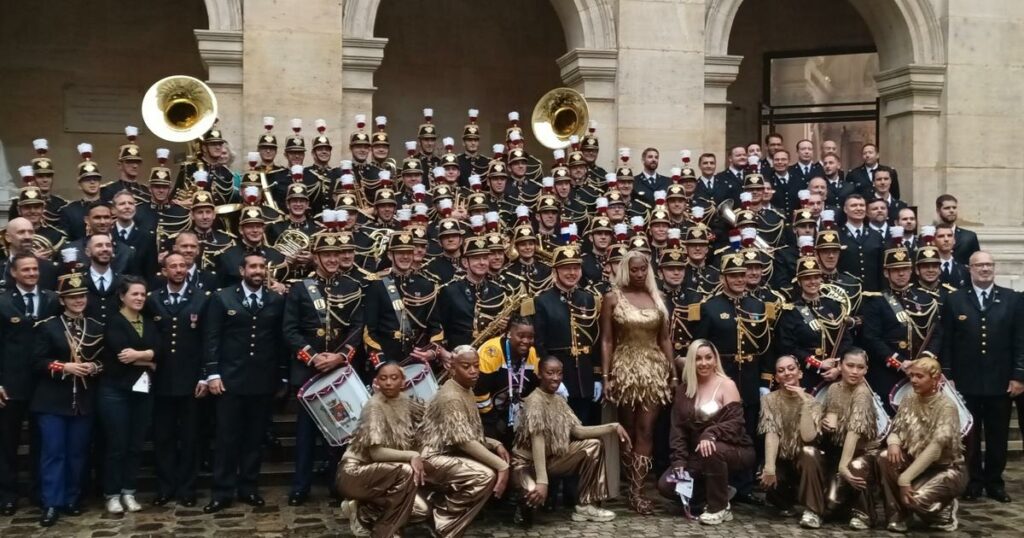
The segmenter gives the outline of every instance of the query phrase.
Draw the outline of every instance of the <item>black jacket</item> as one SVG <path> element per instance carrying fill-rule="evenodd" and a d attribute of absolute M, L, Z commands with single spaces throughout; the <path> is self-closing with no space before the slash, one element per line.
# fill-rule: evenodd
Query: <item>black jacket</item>
<path fill-rule="evenodd" d="M 980 245 L 976 233 L 958 226 L 954 229 L 954 237 L 955 241 L 953 254 L 956 260 L 965 266 L 968 266 L 970 257 L 973 253 L 980 250 Z"/>
<path fill-rule="evenodd" d="M 26 315 L 25 301 L 19 289 L 15 286 L 0 295 L 0 383 L 11 400 L 30 400 L 34 384 L 32 361 L 36 336 L 36 320 L 45 319 L 58 314 L 61 309 L 55 292 L 38 288 L 38 295 L 34 298 L 38 315 L 34 319 Z"/>
<path fill-rule="evenodd" d="M 939 319 L 938 297 L 914 286 L 902 293 L 893 293 L 888 290 L 865 298 L 861 310 L 863 317 L 863 345 L 869 356 L 869 368 L 867 377 L 873 389 L 881 396 L 886 397 L 897 382 L 906 377 L 905 372 L 889 365 L 886 360 L 896 353 L 899 361 L 916 359 L 925 351 L 937 356 L 942 346 L 942 331 Z M 888 303 L 891 297 L 909 318 L 914 327 L 903 323 L 897 317 L 896 310 Z M 912 329 L 908 339 L 908 328 Z M 922 342 L 927 336 L 928 342 Z M 929 335 L 929 328 L 934 326 Z"/>
<path fill-rule="evenodd" d="M 671 183 L 671 179 L 656 172 L 652 182 L 649 182 L 643 172 L 634 176 L 634 190 L 633 195 L 643 200 L 649 205 L 653 206 L 655 202 L 654 192 L 658 191 L 666 191 Z"/>
<path fill-rule="evenodd" d="M 154 357 L 151 361 L 157 364 L 158 370 L 161 361 L 160 346 L 161 337 L 157 325 L 145 316 L 141 317 L 143 324 L 143 335 L 139 336 L 132 324 L 119 312 L 109 315 L 104 332 L 104 351 L 99 355 L 103 365 L 102 384 L 129 391 L 145 371 L 149 373 L 151 381 L 159 374 L 147 367 L 121 363 L 117 356 L 122 350 L 130 348 L 139 351 L 154 351 Z"/>
<path fill-rule="evenodd" d="M 93 376 L 80 378 L 49 371 L 50 364 L 55 361 L 62 362 L 72 362 L 71 350 L 65 330 L 65 321 L 62 316 L 55 316 L 38 323 L 32 361 L 37 384 L 33 394 L 30 408 L 32 412 L 69 416 L 81 416 L 93 414 L 95 388 L 103 374 L 102 370 Z M 92 318 L 84 318 L 81 332 L 74 333 L 73 337 L 82 339 L 79 355 L 82 361 L 98 362 L 103 349 L 104 326 Z"/>
<path fill-rule="evenodd" d="M 1010 379 L 1024 382 L 1024 300 L 1021 295 L 1008 288 L 994 285 L 988 307 L 983 309 L 972 286 L 949 294 L 944 304 L 942 314 L 943 346 L 940 358 L 945 375 L 955 382 L 957 390 L 964 395 L 981 396 L 997 396 L 1006 394 Z"/>
<path fill-rule="evenodd" d="M 175 306 L 165 284 L 148 294 L 145 310 L 147 315 L 152 319 L 161 336 L 159 350 L 160 362 L 154 377 L 153 394 L 163 396 L 187 396 L 192 395 L 198 382 L 206 377 L 203 358 L 205 347 L 203 341 L 203 326 L 206 322 L 206 311 L 209 300 L 210 291 L 199 290 L 190 286 L 185 288 L 178 304 Z"/>
<path fill-rule="evenodd" d="M 856 183 L 862 189 L 860 193 L 870 200 L 870 195 L 873 189 L 873 179 L 863 164 L 850 170 L 847 175 L 847 179 Z M 889 171 L 892 179 L 890 190 L 894 197 L 898 199 L 900 195 L 899 181 L 897 171 L 889 166 L 878 164 L 877 169 Z"/>
<path fill-rule="evenodd" d="M 283 334 L 288 347 L 287 362 L 290 366 L 290 383 L 298 387 L 318 373 L 316 369 L 300 361 L 297 357 L 298 352 L 307 346 L 311 348 L 309 355 L 327 351 L 344 354 L 349 351 L 346 346 L 356 349 L 360 349 L 363 330 L 363 302 L 359 283 L 344 275 L 334 277 L 328 282 L 316 277 L 293 282 L 285 299 L 283 318 Z M 330 299 L 321 309 L 325 318 L 329 315 L 329 323 L 321 322 L 321 316 L 309 291 L 311 285 L 316 287 L 325 302 Z M 330 328 L 330 335 L 327 331 L 328 324 Z"/>
<path fill-rule="evenodd" d="M 535 347 L 539 357 L 553 355 L 562 360 L 564 371 L 564 383 L 571 397 L 578 398 L 588 398 L 592 397 L 595 378 L 595 369 L 600 367 L 600 338 L 595 309 L 599 306 L 595 293 L 578 288 L 574 289 L 565 301 L 562 291 L 556 287 L 552 287 L 538 295 L 534 301 L 536 313 L 534 319 L 535 333 Z M 592 326 L 587 327 L 581 322 L 575 331 L 576 355 L 573 354 L 573 330 L 570 319 L 569 301 L 583 312 L 595 315 Z"/>
<path fill-rule="evenodd" d="M 841 226 L 839 230 L 840 241 L 844 249 L 841 254 L 837 267 L 839 271 L 849 273 L 861 279 L 865 291 L 879 291 L 881 287 L 882 256 L 885 249 L 884 238 L 865 223 L 863 227 L 860 239 L 856 239 L 847 226 Z"/>
<path fill-rule="evenodd" d="M 220 375 L 225 389 L 240 395 L 272 395 L 288 377 L 286 348 L 282 330 L 284 307 L 284 296 L 265 288 L 262 291 L 262 305 L 253 313 L 245 306 L 242 285 L 223 289 L 212 295 L 204 326 L 206 343 L 205 359 L 207 375 Z"/>
<path fill-rule="evenodd" d="M 38 286 L 43 289 L 52 290 L 56 290 L 60 270 L 56 262 L 45 258 L 37 257 L 39 272 Z M 11 270 L 10 258 L 4 258 L 0 259 L 0 291 L 15 287 L 16 285 Z"/>

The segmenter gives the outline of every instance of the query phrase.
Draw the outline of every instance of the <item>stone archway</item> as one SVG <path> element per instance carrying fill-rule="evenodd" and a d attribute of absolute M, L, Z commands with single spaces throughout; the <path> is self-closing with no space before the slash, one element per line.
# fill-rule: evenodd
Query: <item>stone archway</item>
<path fill-rule="evenodd" d="M 890 163 L 901 171 L 901 184 L 907 185 L 904 197 L 910 200 L 930 200 L 944 189 L 944 178 L 941 172 L 941 127 L 938 121 L 942 106 L 940 98 L 945 83 L 946 45 L 939 18 L 929 0 L 847 0 L 867 22 L 877 47 L 881 70 L 876 79 L 881 102 L 880 119 L 881 143 Z M 742 57 L 728 54 L 729 39 L 735 17 L 743 0 L 711 0 L 707 5 L 705 17 L 705 147 L 724 152 L 726 110 L 729 104 L 725 92 L 736 78 Z"/>
<path fill-rule="evenodd" d="M 220 125 L 229 143 L 237 152 L 241 150 L 242 133 L 244 128 L 242 98 L 243 72 L 242 66 L 243 54 L 243 23 L 242 0 L 204 0 L 208 17 L 208 29 L 194 29 L 201 58 L 208 71 L 207 83 L 218 97 L 219 117 L 227 119 Z"/>

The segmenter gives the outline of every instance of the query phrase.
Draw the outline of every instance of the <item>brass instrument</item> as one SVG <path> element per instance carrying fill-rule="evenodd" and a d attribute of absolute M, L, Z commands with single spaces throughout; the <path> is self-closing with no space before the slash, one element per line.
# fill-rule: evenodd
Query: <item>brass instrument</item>
<path fill-rule="evenodd" d="M 260 186 L 261 192 L 264 198 L 265 204 L 276 211 L 280 211 L 280 209 L 277 205 L 271 192 L 269 184 L 268 184 L 265 172 L 259 172 L 260 182 Z"/>
<path fill-rule="evenodd" d="M 735 228 L 737 220 L 733 207 L 734 203 L 732 199 L 727 199 L 717 206 L 715 213 L 719 215 L 728 223 Z M 773 247 L 759 235 L 754 239 L 754 246 L 764 251 L 769 254 L 774 251 Z M 706 214 L 705 220 L 710 221 Z"/>
<path fill-rule="evenodd" d="M 561 87 L 552 90 L 543 95 L 533 109 L 531 120 L 533 134 L 537 141 L 546 147 L 553 149 L 567 148 L 571 136 L 582 137 L 588 128 L 589 120 L 589 110 L 587 102 L 583 95 L 571 88 Z"/>
<path fill-rule="evenodd" d="M 837 285 L 829 283 L 822 283 L 820 290 L 820 294 L 823 296 L 834 300 L 840 304 L 842 312 L 841 317 L 845 319 L 845 318 L 849 317 L 852 310 L 850 299 L 845 290 L 841 287 Z"/>
<path fill-rule="evenodd" d="M 56 246 L 48 239 L 44 236 L 38 234 L 34 234 L 32 239 L 31 248 L 32 252 L 38 257 L 46 259 L 52 259 L 56 253 Z"/>
<path fill-rule="evenodd" d="M 479 348 L 482 344 L 501 333 L 507 325 L 502 323 L 503 321 L 507 322 L 512 316 L 518 312 L 523 302 L 528 296 L 525 286 L 521 286 L 518 292 L 511 297 L 506 298 L 504 307 L 494 317 L 489 323 L 485 329 L 476 334 L 471 344 L 475 348 Z"/>
<path fill-rule="evenodd" d="M 197 139 L 215 125 L 218 109 L 217 100 L 211 89 L 203 82 L 190 76 L 177 75 L 164 78 L 155 83 L 149 88 L 144 96 L 141 108 L 143 119 L 148 129 L 155 135 L 162 139 L 173 142 L 188 142 Z"/>
<path fill-rule="evenodd" d="M 279 236 L 277 240 L 272 246 L 287 258 L 293 259 L 301 252 L 309 251 L 311 240 L 310 236 L 300 230 L 293 228 L 288 228 Z"/>

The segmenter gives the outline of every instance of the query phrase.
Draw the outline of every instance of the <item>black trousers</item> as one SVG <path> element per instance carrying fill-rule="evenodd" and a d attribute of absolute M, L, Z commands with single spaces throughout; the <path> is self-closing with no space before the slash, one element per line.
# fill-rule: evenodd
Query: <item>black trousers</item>
<path fill-rule="evenodd" d="M 984 487 L 988 489 L 1004 489 L 1004 483 L 1002 475 L 1006 466 L 1010 416 L 1012 400 L 1005 395 L 991 396 L 982 396 L 964 395 L 965 402 L 974 419 L 974 423 L 967 445 L 967 454 L 971 488 Z M 981 440 L 983 434 L 986 446 L 984 454 L 981 453 Z"/>
<path fill-rule="evenodd" d="M 17 460 L 17 450 L 22 437 L 21 432 L 26 419 L 29 406 L 29 402 L 25 400 L 8 400 L 3 408 L 0 408 L 0 502 L 15 502 L 19 496 L 19 490 L 17 480 L 18 471 Z"/>
<path fill-rule="evenodd" d="M 195 485 L 198 468 L 198 454 L 199 402 L 193 395 L 186 396 L 154 396 L 154 427 L 152 433 L 156 459 L 156 468 L 158 495 L 162 497 L 184 499 L 188 498 L 195 499 Z"/>
<path fill-rule="evenodd" d="M 273 395 L 240 395 L 228 392 L 216 397 L 216 443 L 214 448 L 213 499 L 230 502 L 236 496 L 245 496 L 257 493 L 257 485 L 261 462 L 263 439 L 268 427 L 273 404 Z"/>

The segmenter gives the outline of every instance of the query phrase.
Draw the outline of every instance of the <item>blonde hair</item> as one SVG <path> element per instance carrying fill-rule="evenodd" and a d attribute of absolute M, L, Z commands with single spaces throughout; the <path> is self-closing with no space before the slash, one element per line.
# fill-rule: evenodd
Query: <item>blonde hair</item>
<path fill-rule="evenodd" d="M 683 367 L 682 375 L 683 383 L 685 387 L 685 393 L 688 398 L 694 398 L 697 392 L 698 384 L 695 361 L 699 348 L 706 347 L 710 348 L 715 359 L 715 375 L 723 377 L 727 377 L 722 367 L 719 352 L 712 342 L 706 339 L 696 339 L 689 345 Z"/>
<path fill-rule="evenodd" d="M 938 377 L 941 373 L 941 367 L 938 361 L 932 357 L 923 357 L 912 361 L 912 362 L 909 368 L 915 368 L 920 370 L 927 374 L 928 376 L 933 378 Z"/>
<path fill-rule="evenodd" d="M 629 286 L 629 265 L 630 261 L 636 258 L 642 258 L 647 264 L 647 268 L 644 285 L 644 289 L 648 293 L 655 304 L 656 308 L 662 313 L 665 319 L 668 319 L 668 311 L 661 297 L 661 293 L 658 289 L 650 257 L 641 251 L 634 250 L 626 253 L 620 261 L 616 270 L 612 284 L 616 289 L 621 290 Z"/>

